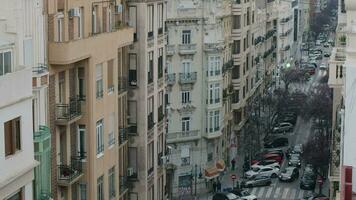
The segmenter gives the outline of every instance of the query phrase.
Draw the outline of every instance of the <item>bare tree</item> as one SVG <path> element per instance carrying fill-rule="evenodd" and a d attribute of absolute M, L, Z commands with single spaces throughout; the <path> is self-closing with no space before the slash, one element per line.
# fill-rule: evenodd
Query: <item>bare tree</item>
<path fill-rule="evenodd" d="M 281 79 L 284 83 L 285 87 L 284 90 L 287 91 L 288 91 L 289 87 L 290 84 L 293 83 L 301 82 L 306 80 L 307 76 L 305 71 L 299 68 L 285 68 L 287 69 L 282 69 L 281 74 Z"/>

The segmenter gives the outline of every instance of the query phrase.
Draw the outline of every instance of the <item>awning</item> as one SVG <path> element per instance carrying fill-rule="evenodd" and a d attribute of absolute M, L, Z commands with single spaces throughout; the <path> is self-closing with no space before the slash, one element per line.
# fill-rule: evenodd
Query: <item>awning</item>
<path fill-rule="evenodd" d="M 221 172 L 225 170 L 225 164 L 224 160 L 220 160 L 216 163 L 216 167 L 219 172 Z"/>
<path fill-rule="evenodd" d="M 215 167 L 216 166 L 212 167 L 205 169 L 204 174 L 206 179 L 211 179 L 215 178 L 219 176 L 219 172 L 217 168 Z"/>

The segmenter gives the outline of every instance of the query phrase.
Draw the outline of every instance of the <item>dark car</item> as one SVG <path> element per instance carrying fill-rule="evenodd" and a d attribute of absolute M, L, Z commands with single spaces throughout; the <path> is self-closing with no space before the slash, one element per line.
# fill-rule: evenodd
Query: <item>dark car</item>
<path fill-rule="evenodd" d="M 267 186 L 271 185 L 272 182 L 270 177 L 264 176 L 256 176 L 254 179 L 245 181 L 242 181 L 241 185 L 243 186 L 241 187 L 248 187 L 263 186 Z"/>
<path fill-rule="evenodd" d="M 239 198 L 239 197 L 232 193 L 217 193 L 213 196 L 212 200 L 238 200 Z"/>
<path fill-rule="evenodd" d="M 277 148 L 281 147 L 288 146 L 289 142 L 288 143 L 288 138 L 282 137 L 278 137 L 280 138 L 276 138 L 270 141 L 267 141 L 264 145 L 265 148 Z"/>
<path fill-rule="evenodd" d="M 299 178 L 299 172 L 298 168 L 294 167 L 288 167 L 283 170 L 282 171 L 279 176 L 279 180 L 281 181 L 285 181 L 290 182 L 294 181 L 294 180 Z"/>
<path fill-rule="evenodd" d="M 290 166 L 300 167 L 301 165 L 301 163 L 300 154 L 291 154 L 288 164 Z"/>
<path fill-rule="evenodd" d="M 316 179 L 316 174 L 311 170 L 305 169 L 304 173 L 300 180 L 300 188 L 302 189 L 311 190 L 315 189 Z"/>
<path fill-rule="evenodd" d="M 330 54 L 328 53 L 324 53 L 324 57 L 330 57 Z"/>

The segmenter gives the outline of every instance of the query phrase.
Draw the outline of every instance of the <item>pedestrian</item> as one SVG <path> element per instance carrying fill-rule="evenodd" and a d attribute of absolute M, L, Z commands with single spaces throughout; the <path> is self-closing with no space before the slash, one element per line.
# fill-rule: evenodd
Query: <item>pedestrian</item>
<path fill-rule="evenodd" d="M 216 187 L 217 185 L 217 191 L 220 192 L 221 192 L 221 183 L 218 179 L 217 183 Z"/>
<path fill-rule="evenodd" d="M 234 171 L 235 170 L 235 166 L 236 162 L 235 159 L 232 159 L 231 162 L 231 170 Z"/>
<path fill-rule="evenodd" d="M 212 185 L 213 187 L 213 193 L 216 193 L 217 185 L 215 181 L 214 180 Z"/>

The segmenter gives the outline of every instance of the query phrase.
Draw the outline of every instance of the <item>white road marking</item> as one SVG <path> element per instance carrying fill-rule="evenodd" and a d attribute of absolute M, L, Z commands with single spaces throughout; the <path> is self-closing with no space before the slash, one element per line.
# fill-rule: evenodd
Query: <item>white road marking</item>
<path fill-rule="evenodd" d="M 281 188 L 279 187 L 275 190 L 274 194 L 274 198 L 277 199 L 279 197 L 280 191 Z"/>
<path fill-rule="evenodd" d="M 253 194 L 255 194 L 257 192 L 257 188 L 255 187 L 254 187 L 251 192 Z"/>
<path fill-rule="evenodd" d="M 272 191 L 272 190 L 275 188 L 271 187 L 267 190 L 266 197 L 266 198 L 270 198 Z"/>
<path fill-rule="evenodd" d="M 292 189 L 289 196 L 290 199 L 295 199 L 296 194 L 297 190 L 296 189 Z"/>
<path fill-rule="evenodd" d="M 303 198 L 305 190 L 299 190 L 299 194 L 298 197 L 299 199 Z"/>
<path fill-rule="evenodd" d="M 289 193 L 289 188 L 285 188 L 282 195 L 282 199 L 286 199 L 287 197 L 288 191 Z"/>
<path fill-rule="evenodd" d="M 262 189 L 261 187 L 258 193 L 258 195 L 256 195 L 257 197 L 262 198 L 264 192 L 266 187 L 263 187 Z"/>

